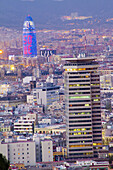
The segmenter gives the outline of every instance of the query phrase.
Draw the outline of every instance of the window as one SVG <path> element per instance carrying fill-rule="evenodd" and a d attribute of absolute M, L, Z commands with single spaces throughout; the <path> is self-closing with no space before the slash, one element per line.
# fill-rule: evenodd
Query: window
<path fill-rule="evenodd" d="M 72 96 L 74 97 L 69 97 L 69 99 L 82 98 L 90 98 L 90 96 Z"/>

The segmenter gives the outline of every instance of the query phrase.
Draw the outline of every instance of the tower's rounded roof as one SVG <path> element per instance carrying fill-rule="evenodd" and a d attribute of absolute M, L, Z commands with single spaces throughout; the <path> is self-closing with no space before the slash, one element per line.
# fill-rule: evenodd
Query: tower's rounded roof
<path fill-rule="evenodd" d="M 23 29 L 24 30 L 35 30 L 35 28 L 33 20 L 31 16 L 29 15 L 28 15 L 25 20 L 24 22 Z"/>
<path fill-rule="evenodd" d="M 29 15 L 28 15 L 25 20 L 26 21 L 33 21 L 32 17 Z"/>

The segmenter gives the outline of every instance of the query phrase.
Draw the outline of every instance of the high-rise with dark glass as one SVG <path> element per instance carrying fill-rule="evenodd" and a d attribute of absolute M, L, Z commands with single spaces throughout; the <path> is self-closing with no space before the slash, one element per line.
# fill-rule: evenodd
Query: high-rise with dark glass
<path fill-rule="evenodd" d="M 63 58 L 67 62 L 64 66 L 65 72 L 64 76 L 65 96 L 65 100 L 66 118 L 67 122 L 66 123 L 66 138 L 67 142 L 68 158 L 70 159 L 85 158 L 89 158 L 98 157 L 98 153 L 102 148 L 102 135 L 101 118 L 100 97 L 100 77 L 98 71 L 97 72 L 98 66 L 98 62 L 97 62 L 95 57 L 82 57 L 81 59 L 80 55 L 78 58 Z"/>

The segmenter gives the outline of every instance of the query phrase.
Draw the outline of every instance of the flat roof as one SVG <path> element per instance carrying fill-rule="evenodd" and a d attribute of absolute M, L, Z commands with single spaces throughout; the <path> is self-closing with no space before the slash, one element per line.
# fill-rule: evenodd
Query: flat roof
<path fill-rule="evenodd" d="M 85 60 L 83 61 L 90 60 L 88 61 L 92 60 L 96 60 L 97 58 L 98 57 L 94 57 L 90 56 L 92 57 L 83 57 L 79 58 L 77 57 L 69 58 L 65 57 L 67 58 L 62 58 L 63 61 L 82 61 Z"/>

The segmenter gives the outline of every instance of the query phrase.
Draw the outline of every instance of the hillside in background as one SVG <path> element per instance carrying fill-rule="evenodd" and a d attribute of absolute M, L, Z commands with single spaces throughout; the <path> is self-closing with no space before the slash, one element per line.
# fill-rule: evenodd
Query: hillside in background
<path fill-rule="evenodd" d="M 30 14 L 33 18 L 36 26 L 39 29 L 49 28 L 50 29 L 61 28 L 66 27 L 66 24 L 61 19 L 62 16 L 68 15 L 68 16 L 72 13 L 73 13 L 77 12 L 79 16 L 91 16 L 94 18 L 103 19 L 112 18 L 113 16 L 113 8 L 112 10 L 113 4 L 113 0 L 0 0 L 0 27 L 3 26 L 8 27 L 21 29 L 23 27 L 23 23 L 26 16 L 26 15 Z"/>

